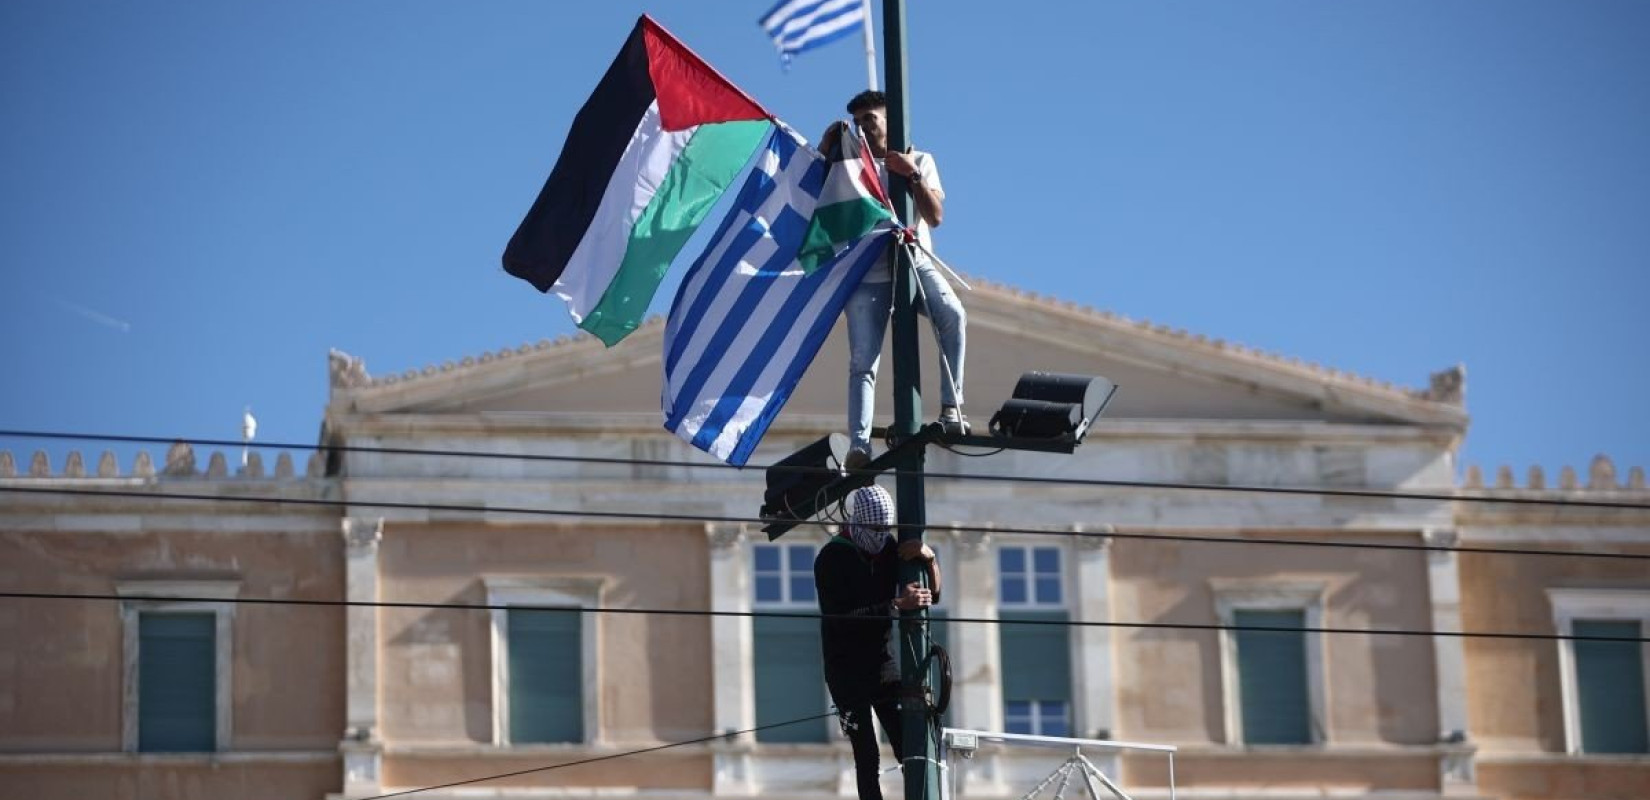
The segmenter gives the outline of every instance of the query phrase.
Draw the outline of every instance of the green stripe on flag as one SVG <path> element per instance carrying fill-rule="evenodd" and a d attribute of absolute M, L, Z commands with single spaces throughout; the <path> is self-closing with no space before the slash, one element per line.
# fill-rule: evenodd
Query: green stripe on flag
<path fill-rule="evenodd" d="M 820 206 L 816 208 L 798 255 L 798 260 L 805 272 L 811 274 L 820 264 L 833 256 L 838 246 L 844 246 L 864 235 L 880 222 L 891 218 L 885 206 L 867 198 Z"/>
<path fill-rule="evenodd" d="M 600 300 L 578 326 L 612 346 L 638 327 L 672 261 L 745 165 L 772 127 L 767 120 L 707 124 L 700 126 L 667 172 L 660 187 L 632 227 L 622 263 Z"/>

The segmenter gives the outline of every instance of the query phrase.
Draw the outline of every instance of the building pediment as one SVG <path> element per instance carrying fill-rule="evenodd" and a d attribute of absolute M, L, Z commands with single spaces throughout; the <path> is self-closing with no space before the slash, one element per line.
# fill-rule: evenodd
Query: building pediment
<path fill-rule="evenodd" d="M 1458 367 L 1436 374 L 1426 389 L 1405 388 L 1198 335 L 976 280 L 963 299 L 969 314 L 967 409 L 982 422 L 1010 393 L 1019 375 L 1031 369 L 1107 376 L 1121 387 L 1107 417 L 1145 419 L 1260 420 L 1409 425 L 1465 430 L 1463 374 Z M 654 318 L 612 349 L 585 335 L 481 355 L 397 375 L 369 376 L 362 361 L 334 352 L 330 412 L 350 414 L 607 414 L 626 417 L 658 413 L 664 321 Z M 846 331 L 840 321 L 780 417 L 842 416 L 846 403 Z M 921 370 L 926 404 L 937 407 L 937 363 L 931 333 L 923 322 Z M 890 410 L 891 361 L 886 346 L 878 409 Z"/>

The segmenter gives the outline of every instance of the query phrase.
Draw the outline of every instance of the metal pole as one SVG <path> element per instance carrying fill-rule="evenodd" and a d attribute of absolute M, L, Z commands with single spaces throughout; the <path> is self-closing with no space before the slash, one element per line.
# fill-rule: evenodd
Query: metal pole
<path fill-rule="evenodd" d="M 874 38 L 874 30 L 871 0 L 862 0 L 863 13 L 864 17 L 862 27 L 864 46 L 866 55 L 868 74 L 868 89 L 874 90 L 878 88 L 876 57 Z"/>
<path fill-rule="evenodd" d="M 899 629 L 902 688 L 902 749 L 906 800 L 939 800 L 936 740 L 928 714 L 926 657 L 930 646 L 926 609 L 902 612 Z M 917 435 L 922 421 L 915 277 L 908 250 L 895 246 L 892 353 L 894 388 L 895 435 L 902 438 Z M 905 151 L 909 145 L 905 55 L 905 8 L 903 0 L 883 0 L 884 46 L 887 111 L 887 146 L 890 151 Z M 923 475 L 925 448 L 916 448 L 895 469 L 900 542 L 922 541 L 926 515 Z M 905 179 L 889 172 L 891 198 L 902 221 L 915 225 L 915 205 Z M 926 571 L 915 561 L 900 564 L 900 585 L 926 581 Z"/>

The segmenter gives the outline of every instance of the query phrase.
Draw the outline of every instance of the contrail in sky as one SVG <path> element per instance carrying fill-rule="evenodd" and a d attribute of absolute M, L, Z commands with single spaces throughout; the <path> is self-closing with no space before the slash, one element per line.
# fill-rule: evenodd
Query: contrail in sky
<path fill-rule="evenodd" d="M 124 333 L 130 333 L 132 325 L 128 322 L 80 305 L 58 298 L 53 298 L 64 309 L 97 323 L 114 329 Z"/>

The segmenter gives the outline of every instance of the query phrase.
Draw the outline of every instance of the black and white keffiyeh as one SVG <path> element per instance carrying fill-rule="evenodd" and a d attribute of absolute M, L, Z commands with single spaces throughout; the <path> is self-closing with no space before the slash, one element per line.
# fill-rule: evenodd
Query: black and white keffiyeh
<path fill-rule="evenodd" d="M 885 547 L 890 530 L 896 521 L 893 499 L 882 486 L 871 485 L 854 491 L 849 498 L 849 523 L 847 527 L 850 540 L 866 554 L 877 554 Z"/>

